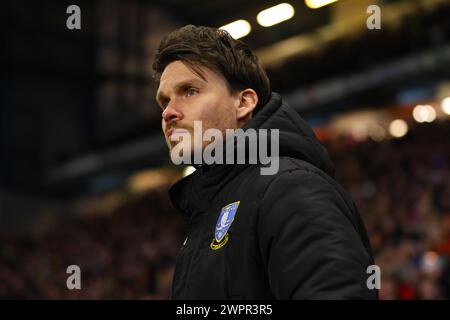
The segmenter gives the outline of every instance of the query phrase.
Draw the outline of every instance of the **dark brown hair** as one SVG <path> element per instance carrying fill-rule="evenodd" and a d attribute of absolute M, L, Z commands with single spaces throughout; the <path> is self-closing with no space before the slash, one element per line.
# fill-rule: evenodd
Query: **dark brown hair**
<path fill-rule="evenodd" d="M 204 77 L 199 67 L 206 67 L 222 75 L 225 79 L 231 93 L 248 88 L 254 89 L 257 94 L 259 102 L 255 110 L 255 112 L 268 101 L 271 94 L 270 83 L 265 71 L 260 64 L 257 57 L 244 42 L 234 39 L 231 36 L 227 31 L 210 27 L 187 25 L 170 33 L 163 38 L 157 51 L 155 59 L 152 66 L 154 71 L 153 78 L 157 86 L 159 86 L 160 77 L 167 65 L 175 61 L 180 61 L 186 64 L 191 70 L 204 79 Z"/>

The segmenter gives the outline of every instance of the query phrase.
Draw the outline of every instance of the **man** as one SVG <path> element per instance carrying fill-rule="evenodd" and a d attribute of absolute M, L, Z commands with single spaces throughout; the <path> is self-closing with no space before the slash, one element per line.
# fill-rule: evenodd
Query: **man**
<path fill-rule="evenodd" d="M 156 99 L 162 110 L 162 128 L 171 151 L 182 144 L 192 153 L 203 150 L 212 142 L 202 141 L 200 145 L 194 143 L 194 139 L 173 139 L 176 133 L 195 134 L 194 121 L 201 121 L 203 130 L 217 129 L 225 136 L 227 129 L 258 130 L 278 130 L 279 170 L 271 175 L 261 174 L 262 163 L 231 164 L 221 161 L 211 164 L 200 163 L 195 172 L 176 183 L 169 191 L 173 204 L 187 218 L 188 234 L 176 264 L 172 289 L 173 299 L 375 299 L 378 291 L 369 289 L 367 268 L 374 263 L 365 229 L 353 202 L 333 178 L 333 166 L 326 151 L 315 137 L 311 129 L 295 110 L 283 103 L 279 94 L 271 92 L 269 81 L 257 58 L 243 41 L 234 40 L 226 31 L 189 25 L 175 31 L 165 37 L 160 44 L 153 67 L 157 90 Z"/>

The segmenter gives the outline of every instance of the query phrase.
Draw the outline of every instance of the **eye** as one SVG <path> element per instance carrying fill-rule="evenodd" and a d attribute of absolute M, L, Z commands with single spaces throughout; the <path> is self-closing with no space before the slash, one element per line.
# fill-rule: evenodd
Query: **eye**
<path fill-rule="evenodd" d="M 198 93 L 198 90 L 194 88 L 190 87 L 188 87 L 185 92 L 185 93 L 187 97 L 194 96 Z"/>

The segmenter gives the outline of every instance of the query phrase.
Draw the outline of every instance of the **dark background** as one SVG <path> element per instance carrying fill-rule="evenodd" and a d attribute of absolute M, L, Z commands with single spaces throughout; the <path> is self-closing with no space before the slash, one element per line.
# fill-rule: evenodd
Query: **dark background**
<path fill-rule="evenodd" d="M 450 209 L 449 115 L 441 108 L 443 99 L 450 96 L 450 0 L 342 0 L 315 10 L 308 8 L 302 0 L 288 1 L 296 9 L 294 18 L 268 28 L 258 26 L 256 13 L 280 2 L 223 0 L 159 1 L 45 1 L 2 1 L 0 8 L 0 298 L 164 299 L 168 297 L 174 262 L 184 237 L 184 223 L 167 199 L 167 189 L 182 176 L 182 168 L 172 167 L 160 128 L 161 114 L 154 100 L 155 88 L 151 80 L 151 66 L 155 51 L 163 35 L 185 24 L 219 27 L 236 19 L 247 19 L 253 27 L 251 33 L 242 39 L 254 49 L 268 73 L 273 89 L 302 114 L 328 149 L 336 166 L 336 179 L 353 195 L 368 230 L 382 274 L 381 298 L 386 299 L 449 299 Z M 74 263 L 83 270 L 82 291 L 66 289 L 66 267 Z M 431 123 L 419 123 L 412 118 L 412 111 L 417 104 L 429 104 L 437 113 Z M 381 6 L 381 31 L 366 28 L 367 8 L 371 3 Z M 66 9 L 71 3 L 81 7 L 81 30 L 68 30 Z M 398 139 L 389 133 L 390 122 L 402 118 L 408 125 L 408 132 Z"/>

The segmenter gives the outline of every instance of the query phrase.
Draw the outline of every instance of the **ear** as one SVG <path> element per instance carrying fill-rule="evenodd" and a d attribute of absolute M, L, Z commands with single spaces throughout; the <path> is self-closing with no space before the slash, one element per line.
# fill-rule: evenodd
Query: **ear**
<path fill-rule="evenodd" d="M 244 124 L 246 122 L 251 119 L 253 111 L 258 103 L 258 97 L 256 91 L 250 88 L 247 88 L 239 93 L 238 98 L 239 96 L 239 104 L 236 111 L 236 115 L 238 123 Z"/>

